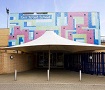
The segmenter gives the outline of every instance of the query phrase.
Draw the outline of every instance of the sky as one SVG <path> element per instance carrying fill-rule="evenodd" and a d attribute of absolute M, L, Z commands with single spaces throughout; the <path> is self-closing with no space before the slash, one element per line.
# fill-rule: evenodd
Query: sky
<path fill-rule="evenodd" d="M 6 8 L 9 8 L 10 12 L 10 13 L 14 13 L 29 12 L 99 12 L 100 14 L 100 30 L 101 36 L 105 36 L 105 28 L 104 30 L 105 26 L 105 0 L 0 0 L 0 28 L 6 28 L 7 26 L 7 19 Z"/>

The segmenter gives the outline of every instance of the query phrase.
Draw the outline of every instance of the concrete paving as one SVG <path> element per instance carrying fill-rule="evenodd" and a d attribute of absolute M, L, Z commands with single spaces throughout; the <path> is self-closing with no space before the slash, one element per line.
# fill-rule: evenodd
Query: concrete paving
<path fill-rule="evenodd" d="M 28 89 L 33 90 L 53 90 L 51 89 L 56 90 L 105 90 L 105 76 L 99 75 L 100 76 L 87 74 L 82 74 L 82 81 L 79 81 L 79 72 L 74 72 L 67 70 L 59 69 L 61 70 L 54 70 L 54 69 L 50 71 L 50 79 L 51 80 L 47 81 L 47 70 L 43 69 L 38 69 L 40 70 L 32 70 L 24 72 L 18 73 L 17 76 L 17 81 L 14 81 L 14 74 L 10 74 L 0 75 L 0 90 L 30 90 Z"/>

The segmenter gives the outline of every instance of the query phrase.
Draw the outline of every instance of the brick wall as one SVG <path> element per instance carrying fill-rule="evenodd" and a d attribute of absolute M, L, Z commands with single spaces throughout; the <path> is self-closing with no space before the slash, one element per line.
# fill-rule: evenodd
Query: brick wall
<path fill-rule="evenodd" d="M 8 46 L 8 42 L 9 34 L 9 29 L 0 29 L 0 47 L 7 46 Z"/>
<path fill-rule="evenodd" d="M 11 73 L 13 73 L 15 69 L 19 72 L 20 72 L 32 69 L 33 69 L 35 65 L 34 61 L 35 63 L 35 60 L 32 54 L 19 54 L 11 53 L 13 54 L 9 53 L 2 53 L 0 57 L 1 61 L 0 59 L 1 63 L 0 61 L 0 74 Z M 13 57 L 13 59 L 10 59 L 11 54 Z"/>
<path fill-rule="evenodd" d="M 1 52 L 0 54 L 0 74 L 2 74 L 3 70 L 3 57 Z"/>

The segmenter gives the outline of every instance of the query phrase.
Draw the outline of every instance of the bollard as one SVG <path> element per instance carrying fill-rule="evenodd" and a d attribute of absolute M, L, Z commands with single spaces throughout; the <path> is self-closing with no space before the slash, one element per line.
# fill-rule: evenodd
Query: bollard
<path fill-rule="evenodd" d="M 79 73 L 80 75 L 80 82 L 81 80 L 81 69 Z"/>
<path fill-rule="evenodd" d="M 15 73 L 14 80 L 17 81 L 17 70 L 15 70 Z"/>
<path fill-rule="evenodd" d="M 47 79 L 49 82 L 49 70 L 47 70 Z"/>

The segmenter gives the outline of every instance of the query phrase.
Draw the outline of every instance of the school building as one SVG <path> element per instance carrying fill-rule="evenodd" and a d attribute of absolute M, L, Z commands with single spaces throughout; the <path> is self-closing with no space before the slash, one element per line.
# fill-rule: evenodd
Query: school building
<path fill-rule="evenodd" d="M 22 13 L 10 13 L 9 18 L 9 28 L 0 30 L 0 49 L 1 47 L 0 54 L 0 74 L 11 73 L 13 73 L 15 69 L 19 72 L 20 72 L 37 68 L 61 68 L 73 71 L 78 71 L 81 69 L 83 73 L 92 74 L 100 74 L 105 75 L 105 58 L 104 46 L 101 46 L 100 31 L 100 19 L 99 12 L 48 12 L 26 12 Z M 50 36 L 50 33 L 45 34 L 47 30 L 53 30 L 55 34 L 53 36 L 53 32 Z M 33 44 L 30 46 L 26 46 L 31 42 L 35 43 L 35 48 Z M 50 54 L 49 51 L 48 46 L 50 46 Z M 48 42 L 47 40 L 49 40 L 49 44 Z M 80 47 L 78 47 L 79 45 L 80 43 Z M 49 63 L 49 59 L 50 57 L 50 61 Z M 4 48 L 7 47 L 9 48 Z"/>

